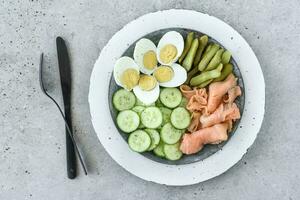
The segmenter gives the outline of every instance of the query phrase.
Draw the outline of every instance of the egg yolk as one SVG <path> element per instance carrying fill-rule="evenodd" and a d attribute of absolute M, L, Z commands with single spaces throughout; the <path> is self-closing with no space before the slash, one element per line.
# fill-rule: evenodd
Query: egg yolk
<path fill-rule="evenodd" d="M 139 87 L 143 90 L 148 91 L 152 90 L 156 85 L 156 81 L 157 82 L 155 78 L 152 76 L 148 75 L 144 75 L 140 77 L 139 82 Z"/>
<path fill-rule="evenodd" d="M 168 44 L 164 46 L 160 51 L 160 60 L 164 63 L 171 63 L 174 58 L 176 57 L 177 53 L 177 49 L 174 45 L 170 44 Z"/>
<path fill-rule="evenodd" d="M 146 52 L 143 57 L 143 63 L 146 69 L 152 70 L 153 69 L 157 66 L 157 61 L 156 54 L 155 52 L 151 50 L 151 51 Z"/>
<path fill-rule="evenodd" d="M 122 73 L 121 78 L 121 82 L 124 87 L 129 90 L 132 90 L 134 86 L 136 86 L 138 84 L 139 78 L 139 74 L 137 70 L 133 69 L 127 69 Z"/>
<path fill-rule="evenodd" d="M 161 66 L 157 68 L 154 73 L 154 77 L 155 77 L 157 81 L 161 83 L 169 81 L 173 78 L 173 71 L 170 67 L 166 66 Z"/>

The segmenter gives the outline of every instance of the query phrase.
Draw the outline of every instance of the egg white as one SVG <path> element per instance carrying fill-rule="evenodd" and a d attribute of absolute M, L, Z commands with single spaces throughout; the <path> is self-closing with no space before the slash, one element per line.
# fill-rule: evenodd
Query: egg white
<path fill-rule="evenodd" d="M 140 73 L 138 65 L 135 62 L 132 58 L 125 56 L 120 58 L 116 61 L 113 72 L 113 74 L 116 84 L 126 89 L 121 82 L 121 77 L 124 71 L 128 69 L 133 69 L 137 70 L 138 73 Z"/>
<path fill-rule="evenodd" d="M 175 31 L 170 31 L 166 33 L 165 33 L 160 40 L 157 47 L 157 58 L 159 63 L 163 65 L 170 65 L 176 62 L 182 53 L 184 48 L 184 42 L 183 38 L 181 34 Z M 175 58 L 169 63 L 165 63 L 160 60 L 160 51 L 166 44 L 171 44 L 175 46 L 177 50 L 177 54 Z"/>
<path fill-rule="evenodd" d="M 149 91 L 146 91 L 142 90 L 139 86 L 134 87 L 133 90 L 134 93 L 138 99 L 146 105 L 149 105 L 155 102 L 158 98 L 160 93 L 160 89 L 159 84 L 156 84 L 155 88 Z"/>
<path fill-rule="evenodd" d="M 135 61 L 139 67 L 141 72 L 148 75 L 152 74 L 155 69 L 157 66 L 152 70 L 147 69 L 144 65 L 143 60 L 145 53 L 149 51 L 153 51 L 156 52 L 156 47 L 154 43 L 150 40 L 145 38 L 142 38 L 136 43 L 133 56 Z"/>
<path fill-rule="evenodd" d="M 185 69 L 180 65 L 176 63 L 175 63 L 171 65 L 171 67 L 173 70 L 173 76 L 171 80 L 166 82 L 160 83 L 159 84 L 160 86 L 167 87 L 177 87 L 181 85 L 186 81 L 187 77 L 187 73 Z"/>

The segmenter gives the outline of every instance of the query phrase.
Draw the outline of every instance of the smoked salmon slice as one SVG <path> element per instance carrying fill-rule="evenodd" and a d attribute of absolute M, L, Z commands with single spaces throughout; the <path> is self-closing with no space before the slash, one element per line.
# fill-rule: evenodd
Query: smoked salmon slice
<path fill-rule="evenodd" d="M 194 95 L 190 97 L 190 98 L 186 107 L 189 111 L 193 112 L 195 111 L 199 112 L 203 112 L 203 110 L 205 114 L 206 113 L 207 107 L 207 101 L 208 95 L 205 88 L 201 88 L 203 89 L 197 89 Z"/>
<path fill-rule="evenodd" d="M 199 112 L 193 112 L 191 116 L 191 120 L 192 119 L 190 124 L 188 128 L 189 133 L 190 132 L 194 132 L 198 130 L 199 130 L 200 126 L 200 119 L 201 113 Z"/>
<path fill-rule="evenodd" d="M 217 144 L 223 141 L 226 141 L 228 137 L 227 134 L 228 125 L 227 123 L 223 123 L 221 124 L 217 124 L 211 127 L 201 129 L 191 134 L 187 133 L 184 134 L 183 139 L 180 146 L 180 150 L 185 154 L 193 154 L 198 152 L 202 149 L 205 144 Z"/>
<path fill-rule="evenodd" d="M 200 118 L 201 127 L 204 128 L 217 124 L 223 122 L 231 120 L 236 120 L 240 118 L 240 113 L 239 109 L 235 103 L 229 104 L 224 104 L 222 103 L 212 114 L 208 115 L 202 115 Z"/>
<path fill-rule="evenodd" d="M 225 81 L 220 82 L 216 82 L 209 85 L 209 93 L 208 98 L 207 109 L 208 113 L 213 113 L 220 104 L 224 95 L 232 88 L 235 86 L 236 86 L 236 79 L 233 74 L 230 74 L 225 80 Z"/>
<path fill-rule="evenodd" d="M 228 103 L 233 103 L 236 98 L 242 94 L 241 89 L 239 86 L 235 86 L 229 90 L 228 93 L 229 94 L 226 94 L 223 98 L 223 102 Z"/>
<path fill-rule="evenodd" d="M 181 84 L 180 89 L 183 95 L 186 99 L 190 100 L 191 97 L 196 94 L 196 88 L 192 89 L 187 85 L 182 85 Z"/>

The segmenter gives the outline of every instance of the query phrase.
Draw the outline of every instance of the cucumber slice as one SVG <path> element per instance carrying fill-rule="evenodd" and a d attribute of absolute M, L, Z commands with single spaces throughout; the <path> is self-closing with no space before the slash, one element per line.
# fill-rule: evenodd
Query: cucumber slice
<path fill-rule="evenodd" d="M 159 107 L 163 107 L 164 106 L 161 102 L 159 98 L 158 98 L 156 102 L 155 101 L 155 106 Z"/>
<path fill-rule="evenodd" d="M 145 127 L 140 121 L 139 127 L 138 125 L 138 129 L 144 129 Z"/>
<path fill-rule="evenodd" d="M 183 97 L 182 98 L 182 99 L 179 105 L 179 107 L 184 107 L 185 108 L 188 103 L 188 102 L 187 98 Z"/>
<path fill-rule="evenodd" d="M 179 89 L 175 88 L 165 88 L 161 91 L 160 96 L 160 100 L 163 104 L 169 108 L 173 108 L 177 107 L 180 103 L 182 99 L 182 95 Z"/>
<path fill-rule="evenodd" d="M 151 139 L 151 144 L 149 148 L 146 150 L 150 151 L 152 150 L 159 144 L 160 140 L 160 136 L 158 132 L 159 131 L 157 131 L 154 129 L 145 129 L 146 133 L 147 132 Z"/>
<path fill-rule="evenodd" d="M 181 107 L 178 107 L 174 109 L 171 114 L 171 122 L 174 127 L 178 129 L 183 129 L 187 128 L 190 124 L 191 120 L 190 114 L 185 108 Z"/>
<path fill-rule="evenodd" d="M 114 93 L 113 98 L 113 104 L 115 108 L 119 111 L 127 110 L 133 108 L 134 104 L 135 106 L 136 100 L 135 95 L 131 92 L 124 89 L 120 89 Z"/>
<path fill-rule="evenodd" d="M 174 160 L 179 160 L 182 156 L 183 155 L 179 148 L 180 147 L 180 143 L 174 143 L 176 144 L 168 145 L 170 144 L 165 144 L 163 149 L 164 151 L 165 157 L 169 160 L 176 161 Z"/>
<path fill-rule="evenodd" d="M 136 101 L 135 105 L 138 106 L 145 106 L 143 107 L 151 106 L 155 106 L 155 103 L 154 103 L 147 105 L 145 104 L 137 98 L 136 97 Z"/>
<path fill-rule="evenodd" d="M 134 106 L 131 110 L 135 111 L 139 116 L 140 116 L 142 112 L 145 108 L 144 106 Z M 137 127 L 140 129 L 142 129 L 146 127 L 140 122 L 139 126 Z"/>
<path fill-rule="evenodd" d="M 149 135 L 145 131 L 141 130 L 137 130 L 133 132 L 132 132 L 129 137 L 128 140 L 129 147 L 134 151 L 137 152 L 143 152 L 147 150 L 150 147 L 151 143 L 151 139 Z"/>
<path fill-rule="evenodd" d="M 164 125 L 169 122 L 170 122 L 170 118 L 172 111 L 171 109 L 164 107 L 159 107 L 160 111 L 162 112 L 163 120 L 163 121 L 160 127 L 158 128 L 162 128 L 163 126 Z"/>
<path fill-rule="evenodd" d="M 135 106 L 131 109 L 139 115 L 141 115 L 142 111 L 146 108 L 143 106 Z"/>
<path fill-rule="evenodd" d="M 131 110 L 125 110 L 120 112 L 117 117 L 117 124 L 120 129 L 124 132 L 128 133 L 136 130 L 138 127 L 140 123 L 140 119 L 137 113 Z"/>
<path fill-rule="evenodd" d="M 141 114 L 141 121 L 142 123 L 145 127 L 154 129 L 159 127 L 162 123 L 162 114 L 159 108 L 155 107 L 147 107 Z"/>
<path fill-rule="evenodd" d="M 184 130 L 175 129 L 177 128 L 173 127 L 171 123 L 166 123 L 161 130 L 160 134 L 161 138 L 162 139 L 164 143 L 169 144 L 173 144 L 177 143 L 180 139 L 182 135 L 183 131 Z"/>
<path fill-rule="evenodd" d="M 164 148 L 164 144 L 162 140 L 161 139 L 157 147 L 153 149 L 154 154 L 160 157 L 165 157 L 165 154 L 163 148 Z"/>

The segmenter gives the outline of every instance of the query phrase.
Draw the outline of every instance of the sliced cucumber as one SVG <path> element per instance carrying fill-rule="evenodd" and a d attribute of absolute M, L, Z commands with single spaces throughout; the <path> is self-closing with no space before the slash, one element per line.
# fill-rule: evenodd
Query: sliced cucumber
<path fill-rule="evenodd" d="M 178 107 L 174 109 L 171 114 L 171 122 L 174 127 L 178 129 L 183 129 L 187 128 L 190 124 L 191 120 L 190 114 L 185 108 L 181 107 Z"/>
<path fill-rule="evenodd" d="M 187 98 L 183 97 L 182 98 L 182 99 L 179 105 L 180 107 L 184 107 L 185 108 L 188 103 L 188 102 Z"/>
<path fill-rule="evenodd" d="M 155 107 L 147 107 L 141 114 L 141 121 L 142 123 L 145 127 L 154 129 L 159 127 L 162 123 L 162 114 L 159 108 Z"/>
<path fill-rule="evenodd" d="M 165 154 L 163 148 L 164 148 L 164 144 L 162 140 L 161 139 L 157 147 L 153 149 L 154 154 L 160 157 L 165 157 Z"/>
<path fill-rule="evenodd" d="M 169 108 L 173 108 L 177 107 L 180 103 L 182 99 L 182 95 L 179 89 L 175 88 L 165 88 L 161 91 L 160 96 L 160 100 L 163 104 Z"/>
<path fill-rule="evenodd" d="M 172 161 L 179 160 L 182 156 L 182 152 L 180 150 L 180 143 L 175 143 L 177 144 L 168 145 L 170 144 L 165 144 L 163 149 L 164 151 L 165 157 L 169 160 L 174 160 Z"/>
<path fill-rule="evenodd" d="M 162 139 L 164 143 L 169 144 L 173 144 L 177 143 L 180 139 L 182 135 L 183 131 L 184 130 L 175 129 L 177 128 L 173 127 L 171 123 L 166 123 L 161 130 L 160 134 L 161 138 Z"/>
<path fill-rule="evenodd" d="M 135 105 L 138 106 L 145 106 L 143 107 L 150 106 L 155 106 L 155 103 L 149 104 L 150 105 L 145 104 L 137 98 L 136 97 L 136 101 Z"/>
<path fill-rule="evenodd" d="M 136 100 L 135 95 L 131 92 L 124 89 L 120 89 L 114 93 L 113 98 L 113 104 L 115 108 L 119 111 L 127 110 L 133 108 L 134 104 L 135 106 Z"/>
<path fill-rule="evenodd" d="M 157 131 L 154 129 L 145 129 L 146 133 L 147 132 L 151 139 L 151 144 L 149 148 L 148 147 L 148 151 L 151 151 L 152 150 L 159 144 L 160 140 L 160 136 L 158 132 L 159 131 Z"/>
<path fill-rule="evenodd" d="M 145 127 L 140 121 L 139 127 L 138 125 L 138 129 L 144 129 Z"/>
<path fill-rule="evenodd" d="M 127 133 L 131 132 L 137 129 L 140 123 L 140 119 L 137 113 L 131 110 L 125 110 L 120 112 L 117 117 L 117 124 L 119 128 L 123 131 Z"/>
<path fill-rule="evenodd" d="M 138 114 L 140 116 L 142 112 L 145 108 L 144 106 L 135 106 L 130 110 L 132 110 Z M 137 127 L 140 129 L 142 129 L 146 127 L 140 122 L 139 126 Z"/>
<path fill-rule="evenodd" d="M 150 147 L 151 143 L 151 139 L 149 135 L 145 131 L 141 130 L 137 130 L 133 132 L 132 132 L 129 137 L 128 140 L 129 147 L 134 151 L 139 152 L 143 152 L 147 150 Z"/>
<path fill-rule="evenodd" d="M 141 115 L 142 111 L 146 108 L 143 106 L 135 106 L 131 109 L 134 111 L 139 115 Z"/>
<path fill-rule="evenodd" d="M 169 122 L 170 122 L 170 118 L 172 111 L 171 109 L 164 107 L 159 107 L 160 111 L 162 112 L 163 120 L 163 121 L 160 127 L 158 128 L 162 128 L 163 126 L 164 125 Z"/>
<path fill-rule="evenodd" d="M 158 98 L 156 102 L 155 101 L 155 106 L 159 107 L 163 107 L 164 106 L 161 102 L 159 98 Z"/>

